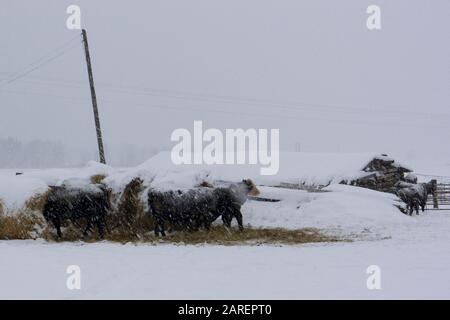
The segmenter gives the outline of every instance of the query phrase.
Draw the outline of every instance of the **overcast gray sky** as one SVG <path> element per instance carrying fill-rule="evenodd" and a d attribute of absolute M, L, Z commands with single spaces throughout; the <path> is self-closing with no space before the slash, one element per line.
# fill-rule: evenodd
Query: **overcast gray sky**
<path fill-rule="evenodd" d="M 62 56 L 18 81 L 2 86 L 2 80 L 75 37 L 79 32 L 66 29 L 66 6 L 77 3 L 82 9 L 82 24 L 88 31 L 105 143 L 111 147 L 129 144 L 145 147 L 155 146 L 170 147 L 170 133 L 177 128 L 192 128 L 194 120 L 203 120 L 206 127 L 229 128 L 280 128 L 281 149 L 293 152 L 297 142 L 303 151 L 375 151 L 414 157 L 426 153 L 449 158 L 450 149 L 445 146 L 450 136 L 450 0 L 419 1 L 353 0 L 338 1 L 308 0 L 139 0 L 120 1 L 2 0 L 0 15 L 0 137 L 12 136 L 23 140 L 50 139 L 61 141 L 70 149 L 81 148 L 95 152 L 96 144 L 84 58 L 80 43 Z M 370 32 L 366 27 L 366 7 L 371 4 L 380 5 L 382 12 L 382 30 Z"/>

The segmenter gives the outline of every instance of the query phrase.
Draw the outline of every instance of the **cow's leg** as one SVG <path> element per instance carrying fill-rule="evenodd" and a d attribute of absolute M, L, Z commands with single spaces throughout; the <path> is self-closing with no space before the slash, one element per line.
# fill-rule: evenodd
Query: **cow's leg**
<path fill-rule="evenodd" d="M 166 236 L 165 229 L 165 224 L 163 219 L 162 221 L 160 221 L 159 225 L 159 229 L 162 236 L 164 237 Z"/>
<path fill-rule="evenodd" d="M 203 224 L 205 229 L 209 231 L 211 227 L 211 224 L 210 219 L 207 218 L 205 219 Z"/>
<path fill-rule="evenodd" d="M 150 218 L 151 217 L 152 217 L 155 236 L 158 237 L 159 235 L 159 220 L 158 216 L 156 212 L 151 206 L 149 203 L 150 212 L 151 212 Z"/>
<path fill-rule="evenodd" d="M 202 224 L 202 219 L 197 216 L 191 216 L 189 222 L 190 226 L 190 230 L 191 232 L 195 232 L 199 231 L 200 228 Z"/>
<path fill-rule="evenodd" d="M 111 233 L 109 228 L 108 225 L 106 217 L 106 215 L 105 215 L 103 216 L 102 217 L 102 221 L 104 228 L 109 235 Z"/>
<path fill-rule="evenodd" d="M 243 217 L 241 211 L 239 209 L 235 208 L 234 211 L 234 216 L 237 220 L 240 232 L 241 231 L 245 230 L 244 229 L 243 224 Z"/>
<path fill-rule="evenodd" d="M 88 233 L 91 229 L 92 223 L 93 218 L 91 217 L 89 217 L 87 223 L 86 227 L 83 233 L 83 238 L 86 238 L 88 234 Z"/>
<path fill-rule="evenodd" d="M 156 220 L 155 218 L 154 221 L 154 232 L 156 237 L 160 236 L 159 235 L 159 225 L 157 221 Z"/>
<path fill-rule="evenodd" d="M 408 204 L 408 208 L 409 214 L 411 217 L 413 212 L 413 208 L 412 204 Z"/>
<path fill-rule="evenodd" d="M 162 236 L 166 236 L 164 229 L 164 220 L 158 217 L 155 217 L 154 227 L 155 231 L 155 236 L 159 236 L 160 233 L 161 235 Z"/>
<path fill-rule="evenodd" d="M 224 212 L 222 215 L 222 220 L 224 224 L 227 228 L 231 228 L 231 222 L 232 218 L 229 214 L 228 212 Z"/>
<path fill-rule="evenodd" d="M 192 227 L 192 223 L 190 219 L 190 217 L 187 213 L 183 213 L 179 216 L 174 215 L 173 218 L 177 225 L 184 231 L 191 231 Z"/>
<path fill-rule="evenodd" d="M 56 229 L 58 238 L 61 239 L 62 237 L 61 225 L 61 221 L 59 217 L 54 217 L 53 219 L 52 217 L 52 222 Z"/>
<path fill-rule="evenodd" d="M 104 223 L 103 218 L 102 220 L 101 218 L 96 221 L 96 224 L 100 238 L 103 239 L 104 237 Z"/>

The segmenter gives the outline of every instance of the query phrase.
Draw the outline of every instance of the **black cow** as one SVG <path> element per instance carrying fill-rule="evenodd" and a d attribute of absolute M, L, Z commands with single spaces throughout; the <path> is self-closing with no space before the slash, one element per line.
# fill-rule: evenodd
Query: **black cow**
<path fill-rule="evenodd" d="M 429 181 L 431 182 L 425 183 L 416 184 L 405 182 L 400 182 L 396 184 L 396 193 L 399 197 L 407 206 L 407 212 L 410 216 L 415 210 L 417 215 L 419 213 L 419 207 L 422 211 L 425 211 L 426 204 L 429 194 L 433 193 L 435 188 L 433 182 Z"/>
<path fill-rule="evenodd" d="M 191 231 L 195 231 L 202 227 L 209 229 L 211 225 L 217 218 L 221 216 L 225 226 L 231 227 L 231 222 L 233 218 L 237 219 L 240 230 L 243 230 L 243 220 L 241 211 L 241 207 L 245 202 L 249 194 L 257 195 L 258 191 L 254 183 L 250 180 L 243 180 L 243 182 L 225 187 L 213 188 L 205 187 L 192 189 L 185 191 L 164 191 L 150 190 L 148 200 L 150 213 L 154 218 L 155 235 L 160 235 L 165 236 L 165 222 L 169 222 L 174 226 L 179 229 Z"/>
<path fill-rule="evenodd" d="M 173 228 L 180 229 L 184 229 L 186 222 L 184 221 L 183 210 L 184 212 L 182 197 L 183 191 L 161 191 L 150 189 L 148 193 L 148 203 L 149 213 L 154 217 L 154 225 L 155 235 L 161 235 L 165 236 L 165 222 L 170 222 Z"/>
<path fill-rule="evenodd" d="M 433 194 L 435 191 L 435 185 L 431 180 L 430 182 L 418 184 L 421 186 L 421 187 L 419 202 L 423 213 L 425 210 L 426 205 L 428 197 L 429 194 Z"/>
<path fill-rule="evenodd" d="M 76 224 L 79 219 L 86 218 L 87 224 L 83 236 L 86 236 L 94 224 L 97 228 L 101 239 L 104 235 L 104 227 L 106 227 L 106 216 L 108 211 L 111 207 L 110 199 L 111 191 L 101 184 L 89 185 L 83 188 L 60 186 L 51 186 L 48 197 L 43 209 L 43 214 L 46 220 L 52 223 L 56 229 L 58 237 L 62 238 L 61 226 L 63 221 L 69 220 Z"/>
<path fill-rule="evenodd" d="M 232 184 L 228 187 L 221 187 L 214 189 L 214 192 L 217 203 L 216 211 L 209 221 L 209 225 L 220 216 L 222 216 L 223 224 L 229 228 L 231 227 L 232 218 L 236 218 L 240 230 L 243 231 L 243 220 L 241 210 L 242 205 L 245 203 L 249 195 L 255 196 L 259 195 L 259 191 L 253 181 L 248 179 L 236 184 Z"/>
<path fill-rule="evenodd" d="M 412 214 L 415 210 L 418 215 L 419 211 L 419 205 L 420 207 L 418 193 L 414 188 L 402 188 L 398 190 L 397 190 L 396 194 L 406 205 L 406 214 L 412 215 Z"/>

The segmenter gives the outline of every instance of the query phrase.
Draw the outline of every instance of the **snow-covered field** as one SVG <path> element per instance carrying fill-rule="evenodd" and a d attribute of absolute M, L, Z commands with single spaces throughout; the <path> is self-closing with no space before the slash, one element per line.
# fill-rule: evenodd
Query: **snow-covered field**
<path fill-rule="evenodd" d="M 324 244 L 293 246 L 245 246 L 223 247 L 219 246 L 123 245 L 105 243 L 91 244 L 74 243 L 50 244 L 40 241 L 22 241 L 0 242 L 0 298 L 36 298 L 89 299 L 112 298 L 137 299 L 235 299 L 355 298 L 360 299 L 403 298 L 450 299 L 450 213 L 426 213 L 422 216 L 411 218 L 417 223 L 397 228 L 391 239 L 372 241 L 358 241 L 351 243 Z M 67 275 L 66 270 L 69 265 L 78 265 L 81 269 L 81 290 L 69 291 L 66 286 Z M 378 265 L 381 270 L 381 290 L 368 290 L 366 285 L 367 277 L 366 270 L 369 265 Z"/>
<path fill-rule="evenodd" d="M 394 298 L 450 298 L 450 211 L 428 211 L 418 216 L 409 217 L 402 214 L 395 206 L 399 200 L 392 195 L 354 187 L 333 184 L 320 193 L 260 186 L 261 197 L 281 199 L 275 203 L 249 201 L 243 206 L 244 224 L 253 227 L 278 227 L 293 229 L 312 227 L 353 239 L 349 242 L 297 245 L 257 245 L 223 246 L 204 245 L 192 246 L 133 244 L 122 245 L 104 242 L 92 244 L 80 243 L 48 243 L 42 240 L 16 241 L 0 241 L 0 299 L 25 298 L 99 299 L 103 298 L 148 299 L 219 299 L 365 298 L 369 299 Z M 0 197 L 8 208 L 19 208 L 30 195 L 46 189 L 46 185 L 59 184 L 68 179 L 88 180 L 91 175 L 101 173 L 108 175 L 107 183 L 117 190 L 134 175 L 138 175 L 162 186 L 180 185 L 186 187 L 208 177 L 206 174 L 195 172 L 164 172 L 156 178 L 142 167 L 117 170 L 91 162 L 87 167 L 80 169 L 31 170 L 20 176 L 14 176 L 14 171 L 0 171 Z M 66 284 L 69 275 L 65 272 L 70 264 L 81 267 L 81 290 L 68 290 Z M 366 269 L 372 265 L 380 266 L 381 274 L 381 290 L 369 290 L 366 283 L 368 276 Z"/>

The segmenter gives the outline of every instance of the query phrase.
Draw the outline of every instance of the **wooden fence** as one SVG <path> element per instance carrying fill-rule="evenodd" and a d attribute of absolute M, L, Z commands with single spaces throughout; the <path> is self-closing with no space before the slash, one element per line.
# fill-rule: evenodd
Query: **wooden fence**
<path fill-rule="evenodd" d="M 427 209 L 430 210 L 450 210 L 450 183 L 440 183 L 435 180 L 433 180 L 436 184 L 435 193 L 429 195 L 427 203 Z"/>

